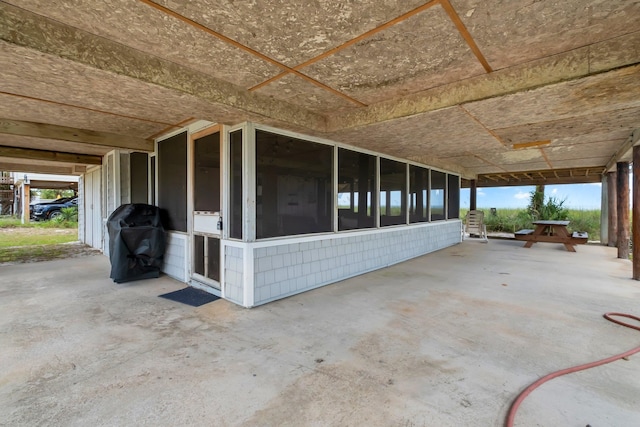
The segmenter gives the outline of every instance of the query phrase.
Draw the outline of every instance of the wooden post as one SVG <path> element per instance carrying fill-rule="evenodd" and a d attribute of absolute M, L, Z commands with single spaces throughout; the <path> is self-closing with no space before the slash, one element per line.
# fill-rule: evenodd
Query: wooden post
<path fill-rule="evenodd" d="M 608 223 L 608 197 L 609 199 L 607 184 L 607 176 L 603 174 L 601 181 L 601 197 L 600 230 L 600 242 L 604 245 L 608 245 L 609 240 L 608 233 L 609 224 Z"/>
<path fill-rule="evenodd" d="M 633 188 L 632 211 L 632 235 L 633 251 L 632 257 L 633 271 L 633 279 L 640 280 L 640 146 L 633 146 Z"/>
<path fill-rule="evenodd" d="M 477 180 L 474 179 L 470 180 L 470 210 L 476 210 L 477 208 L 477 192 L 476 181 Z"/>
<path fill-rule="evenodd" d="M 617 247 L 617 223 L 618 219 L 617 218 L 617 171 L 607 173 L 608 208 L 608 247 Z"/>
<path fill-rule="evenodd" d="M 29 181 L 25 180 L 22 185 L 22 204 L 21 208 L 22 208 L 21 212 L 22 220 L 21 219 L 22 224 L 28 224 L 30 220 L 30 186 Z"/>
<path fill-rule="evenodd" d="M 618 253 L 618 258 L 625 259 L 629 259 L 629 162 L 617 162 L 617 209 L 618 237 L 617 241 Z"/>

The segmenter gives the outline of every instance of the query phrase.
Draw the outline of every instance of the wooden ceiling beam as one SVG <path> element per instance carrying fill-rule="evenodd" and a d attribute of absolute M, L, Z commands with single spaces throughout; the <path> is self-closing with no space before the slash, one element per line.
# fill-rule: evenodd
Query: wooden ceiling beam
<path fill-rule="evenodd" d="M 627 139 L 621 146 L 614 154 L 606 165 L 604 173 L 614 171 L 618 162 L 623 160 L 626 157 L 630 157 L 631 149 L 640 142 L 640 129 L 635 129 Z"/>
<path fill-rule="evenodd" d="M 64 175 L 71 175 L 78 174 L 71 165 L 62 166 L 56 165 L 44 165 L 38 164 L 34 165 L 19 163 L 6 162 L 0 161 L 0 170 L 4 171 L 13 172 L 38 173 Z"/>
<path fill-rule="evenodd" d="M 487 73 L 491 73 L 493 70 L 475 42 L 464 24 L 453 7 L 448 0 L 440 0 L 441 5 L 448 15 L 467 44 Z"/>
<path fill-rule="evenodd" d="M 68 163 L 90 165 L 102 165 L 102 158 L 99 156 L 90 155 L 59 152 L 46 150 L 38 150 L 4 146 L 0 146 L 0 157 L 11 158 L 16 158 L 32 160 L 37 160 Z"/>
<path fill-rule="evenodd" d="M 87 111 L 94 113 L 102 114 L 122 118 L 166 126 L 177 127 L 171 123 L 134 116 L 122 114 L 109 111 L 96 109 L 78 105 L 56 101 L 43 98 L 29 96 L 22 94 L 18 94 L 4 91 L 0 91 L 0 95 L 4 95 L 48 104 Z"/>
<path fill-rule="evenodd" d="M 494 173 L 488 174 L 478 174 L 477 179 L 478 187 L 519 186 L 545 184 L 545 185 L 558 184 L 589 183 L 601 182 L 601 175 L 604 170 L 604 166 L 591 166 L 587 168 L 585 167 L 550 170 L 537 170 L 508 173 L 507 175 L 519 177 L 518 181 L 511 179 L 505 179 L 507 174 L 498 174 Z M 503 179 L 494 178 L 499 177 Z"/>
<path fill-rule="evenodd" d="M 0 134 L 7 134 L 19 136 L 24 136 L 91 144 L 109 148 L 127 149 L 137 151 L 152 152 L 155 148 L 152 140 L 104 132 L 73 128 L 69 127 L 49 124 L 7 119 L 0 118 Z"/>

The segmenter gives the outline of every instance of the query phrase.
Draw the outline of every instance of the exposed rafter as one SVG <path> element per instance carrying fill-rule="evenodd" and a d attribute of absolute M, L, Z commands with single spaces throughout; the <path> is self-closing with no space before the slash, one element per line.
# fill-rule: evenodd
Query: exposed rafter
<path fill-rule="evenodd" d="M 499 173 L 481 174 L 477 176 L 476 182 L 478 187 L 516 186 L 520 186 L 544 184 L 561 184 L 584 183 L 592 183 L 601 182 L 601 176 L 604 171 L 604 167 L 599 166 L 584 168 L 576 168 L 545 170 L 510 172 L 509 174 Z M 469 180 L 463 180 L 463 187 L 469 187 Z"/>
<path fill-rule="evenodd" d="M 55 162 L 69 163 L 91 165 L 99 165 L 103 162 L 101 156 L 96 156 L 81 154 L 68 153 L 52 151 L 0 146 L 0 157 L 15 158 L 34 160 L 39 160 Z"/>
<path fill-rule="evenodd" d="M 15 172 L 40 173 L 64 175 L 80 175 L 86 171 L 86 167 L 80 167 L 69 165 L 47 164 L 49 165 L 23 163 L 4 161 L 0 161 L 0 170 L 4 171 Z"/>
<path fill-rule="evenodd" d="M 105 132 L 101 132 L 48 124 L 6 119 L 0 119 L 0 134 L 6 134 L 67 141 L 71 142 L 91 144 L 105 147 L 125 149 L 149 152 L 153 151 L 153 141 L 139 138 Z"/>

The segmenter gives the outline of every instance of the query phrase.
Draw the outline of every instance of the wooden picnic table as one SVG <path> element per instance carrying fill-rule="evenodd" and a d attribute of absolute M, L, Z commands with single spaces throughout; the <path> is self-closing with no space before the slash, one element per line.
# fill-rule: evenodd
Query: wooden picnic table
<path fill-rule="evenodd" d="M 570 222 L 568 221 L 544 220 L 539 220 L 532 223 L 537 227 L 533 230 L 521 230 L 515 233 L 516 239 L 526 241 L 524 248 L 531 248 L 534 243 L 539 242 L 559 243 L 563 244 L 568 251 L 572 252 L 576 252 L 574 244 L 583 244 L 587 242 L 588 238 L 587 233 L 577 232 L 570 234 L 567 228 Z"/>

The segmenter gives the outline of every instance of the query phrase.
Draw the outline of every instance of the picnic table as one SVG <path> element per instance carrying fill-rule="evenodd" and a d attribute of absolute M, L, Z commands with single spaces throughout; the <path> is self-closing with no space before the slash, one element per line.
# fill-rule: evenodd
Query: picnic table
<path fill-rule="evenodd" d="M 589 235 L 585 232 L 575 232 L 570 234 L 567 228 L 570 222 L 568 221 L 544 220 L 539 220 L 532 223 L 537 227 L 534 230 L 526 229 L 518 231 L 514 233 L 516 239 L 526 241 L 524 248 L 531 248 L 534 243 L 539 242 L 559 243 L 563 244 L 568 251 L 572 252 L 576 252 L 574 244 L 586 244 Z"/>

